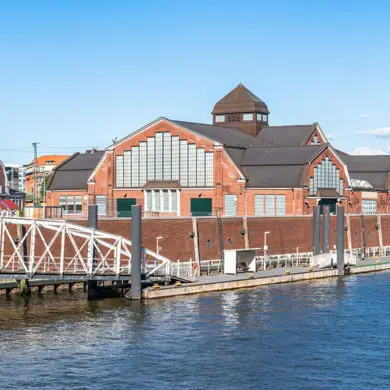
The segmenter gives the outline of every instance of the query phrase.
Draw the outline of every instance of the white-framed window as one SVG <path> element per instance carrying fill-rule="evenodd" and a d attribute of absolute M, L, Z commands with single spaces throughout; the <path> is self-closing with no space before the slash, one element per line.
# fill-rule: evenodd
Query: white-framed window
<path fill-rule="evenodd" d="M 256 114 L 257 121 L 262 121 L 262 114 Z"/>
<path fill-rule="evenodd" d="M 116 187 L 120 188 L 137 187 L 142 187 L 147 181 L 160 180 L 178 180 L 183 187 L 212 187 L 214 183 L 213 156 L 213 152 L 208 152 L 203 148 L 197 148 L 196 144 L 190 143 L 186 140 L 180 140 L 179 136 L 173 136 L 168 132 L 155 133 L 155 137 L 148 137 L 146 142 L 142 140 L 138 146 L 133 146 L 130 150 L 124 151 L 123 155 L 119 155 L 115 157 Z"/>
<path fill-rule="evenodd" d="M 131 151 L 125 151 L 123 157 L 123 187 L 127 188 L 132 186 L 132 178 L 131 180 L 132 174 L 131 168 L 132 166 L 132 158 Z"/>
<path fill-rule="evenodd" d="M 123 163 L 124 157 L 122 156 L 116 156 L 116 187 L 123 187 L 124 183 L 123 172 Z"/>
<path fill-rule="evenodd" d="M 189 144 L 188 147 L 188 175 L 189 173 L 188 185 L 191 187 L 196 187 L 197 183 L 196 177 L 197 175 L 197 161 L 196 157 L 197 157 L 196 145 L 194 144 Z"/>
<path fill-rule="evenodd" d="M 264 216 L 264 195 L 260 194 L 256 194 L 255 197 L 255 216 Z"/>
<path fill-rule="evenodd" d="M 214 174 L 213 167 L 213 162 L 214 154 L 211 152 L 206 152 L 205 155 L 205 183 L 206 187 L 212 187 L 214 183 L 213 182 L 213 172 Z"/>
<path fill-rule="evenodd" d="M 268 118 L 267 119 L 268 115 L 267 114 L 263 114 L 262 116 L 262 120 L 265 122 L 267 122 Z"/>
<path fill-rule="evenodd" d="M 228 194 L 230 195 L 225 195 L 224 199 L 224 203 L 225 203 L 224 207 L 225 213 L 224 211 L 225 216 L 236 216 L 237 210 L 236 212 L 237 206 L 237 199 L 236 195 L 232 195 Z"/>
<path fill-rule="evenodd" d="M 139 185 L 139 147 L 136 146 L 132 148 L 131 155 L 131 186 L 134 187 L 138 187 Z"/>
<path fill-rule="evenodd" d="M 155 189 L 157 190 L 145 190 L 145 211 L 166 212 L 178 212 L 179 198 L 180 195 L 178 190 L 161 190 Z"/>
<path fill-rule="evenodd" d="M 98 215 L 103 216 L 107 215 L 107 203 L 106 196 L 104 195 L 97 195 L 96 198 L 96 204 L 98 208 Z"/>
<path fill-rule="evenodd" d="M 171 160 L 172 170 L 172 180 L 179 180 L 180 178 L 179 167 L 180 169 L 180 162 L 179 158 L 180 154 L 179 140 L 179 136 L 172 136 L 171 140 L 172 144 Z"/>
<path fill-rule="evenodd" d="M 225 115 L 217 115 L 215 116 L 215 120 L 217 123 L 224 122 L 225 122 Z"/>
<path fill-rule="evenodd" d="M 204 187 L 205 185 L 205 150 L 201 148 L 197 148 L 197 186 L 200 187 Z"/>
<path fill-rule="evenodd" d="M 68 195 L 66 196 L 59 196 L 59 207 L 62 207 L 63 211 L 64 214 L 68 215 L 81 214 L 82 212 L 82 196 L 80 195 Z"/>
<path fill-rule="evenodd" d="M 155 136 L 155 180 L 162 180 L 163 178 L 163 133 L 156 133 Z"/>
<path fill-rule="evenodd" d="M 180 140 L 180 181 L 181 185 L 186 186 L 188 186 L 188 145 L 187 141 L 183 140 Z"/>
<path fill-rule="evenodd" d="M 332 161 L 327 156 L 314 169 L 314 175 L 310 179 L 310 195 L 316 195 L 318 190 L 324 188 L 331 188 L 335 189 L 338 194 L 342 195 L 344 191 L 343 190 L 343 180 L 340 176 L 340 171 Z"/>
<path fill-rule="evenodd" d="M 164 176 L 164 180 L 171 180 L 171 147 L 172 149 L 171 140 L 171 134 L 169 133 L 163 133 L 163 137 L 164 147 L 163 146 L 164 173 L 163 178 Z"/>
<path fill-rule="evenodd" d="M 245 114 L 243 114 L 243 120 L 245 121 L 249 121 L 253 120 L 253 114 L 251 113 L 247 114 L 249 113 Z"/>
<path fill-rule="evenodd" d="M 151 137 L 147 139 L 147 180 L 154 180 L 155 178 L 155 137 Z"/>
<path fill-rule="evenodd" d="M 275 195 L 266 195 L 265 200 L 266 198 L 266 203 L 265 212 L 266 216 L 274 216 L 275 214 Z"/>
<path fill-rule="evenodd" d="M 147 177 L 147 143 L 145 142 L 140 142 L 139 147 L 139 165 L 140 169 L 139 174 L 139 182 L 140 186 L 142 186 L 146 183 Z"/>
<path fill-rule="evenodd" d="M 362 200 L 362 214 L 365 215 L 372 215 L 376 214 L 377 210 L 376 211 L 377 205 L 377 204 L 376 200 Z"/>
<path fill-rule="evenodd" d="M 282 216 L 286 215 L 286 196 L 284 195 L 276 195 L 276 215 L 278 216 Z"/>

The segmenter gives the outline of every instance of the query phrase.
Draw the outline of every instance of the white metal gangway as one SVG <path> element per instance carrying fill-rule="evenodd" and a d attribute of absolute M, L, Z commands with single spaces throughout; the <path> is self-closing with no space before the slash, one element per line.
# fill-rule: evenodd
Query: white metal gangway
<path fill-rule="evenodd" d="M 13 278 L 56 278 L 71 277 L 77 279 L 108 279 L 115 280 L 128 278 L 131 274 L 131 241 L 121 236 L 78 225 L 62 220 L 52 220 L 2 217 L 0 221 L 0 279 Z M 142 271 L 146 278 L 154 275 L 157 270 L 165 269 L 165 266 L 170 260 L 148 249 L 143 248 L 142 254 Z"/>

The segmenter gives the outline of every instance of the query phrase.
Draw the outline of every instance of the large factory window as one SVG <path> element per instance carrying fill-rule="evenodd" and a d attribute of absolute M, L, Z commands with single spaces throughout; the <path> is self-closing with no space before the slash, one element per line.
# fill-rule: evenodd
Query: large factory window
<path fill-rule="evenodd" d="M 116 156 L 116 188 L 142 187 L 147 181 L 164 180 L 178 180 L 183 187 L 211 187 L 214 185 L 213 152 L 206 152 L 204 148 L 198 148 L 194 143 L 189 143 L 185 140 L 180 140 L 178 136 L 173 136 L 168 132 L 155 133 L 155 137 L 148 137 L 147 142 L 141 141 L 138 146 L 134 146 L 129 150 L 124 152 L 123 155 Z"/>

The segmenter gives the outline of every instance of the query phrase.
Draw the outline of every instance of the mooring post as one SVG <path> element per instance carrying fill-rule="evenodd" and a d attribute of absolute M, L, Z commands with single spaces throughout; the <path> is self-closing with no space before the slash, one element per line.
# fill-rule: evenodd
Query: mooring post
<path fill-rule="evenodd" d="M 89 227 L 94 229 L 98 229 L 98 206 L 96 205 L 92 205 L 88 206 L 88 225 Z M 90 299 L 96 296 L 97 292 L 97 281 L 95 280 L 88 280 L 88 299 Z M 96 256 L 96 248 L 93 248 L 93 253 L 92 260 L 94 263 Z M 69 284 L 69 291 L 71 291 L 71 288 Z"/>
<path fill-rule="evenodd" d="M 313 207 L 313 211 L 312 240 L 312 246 L 313 256 L 320 254 L 320 208 L 318 205 Z"/>
<path fill-rule="evenodd" d="M 324 205 L 323 207 L 323 211 L 322 232 L 322 252 L 325 253 L 329 253 L 329 247 L 330 227 L 330 212 L 329 205 Z"/>
<path fill-rule="evenodd" d="M 132 247 L 131 254 L 131 300 L 141 300 L 141 249 L 142 251 L 141 242 L 141 231 L 142 227 L 141 210 L 141 206 L 137 205 L 132 205 L 132 237 L 131 243 Z"/>
<path fill-rule="evenodd" d="M 344 230 L 345 232 L 344 223 L 344 206 L 337 206 L 337 263 L 338 275 L 344 275 Z"/>

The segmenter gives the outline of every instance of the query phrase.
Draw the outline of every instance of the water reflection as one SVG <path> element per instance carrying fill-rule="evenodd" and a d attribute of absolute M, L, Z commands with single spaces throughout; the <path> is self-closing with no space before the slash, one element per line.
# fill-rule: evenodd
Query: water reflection
<path fill-rule="evenodd" d="M 214 389 L 303 388 L 386 388 L 390 377 L 390 332 L 385 331 L 390 324 L 390 306 L 387 299 L 390 280 L 390 274 L 374 275 L 269 286 L 253 289 L 186 297 L 181 297 L 142 303 L 118 299 L 88 302 L 83 292 L 36 295 L 26 299 L 15 296 L 0 301 L 0 388 L 17 388 L 110 389 L 149 387 L 161 389 L 182 388 Z"/>

